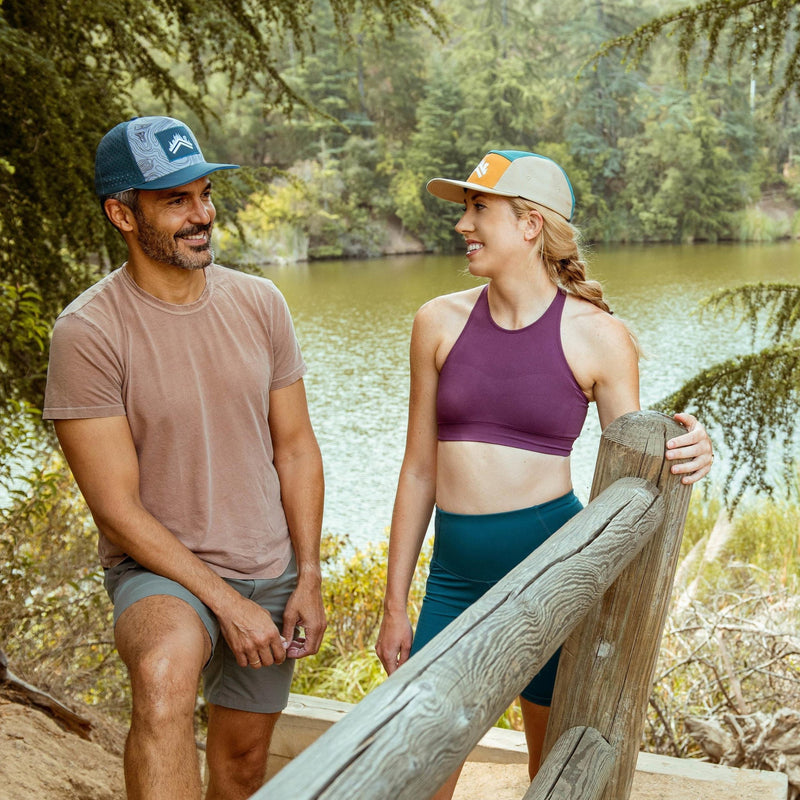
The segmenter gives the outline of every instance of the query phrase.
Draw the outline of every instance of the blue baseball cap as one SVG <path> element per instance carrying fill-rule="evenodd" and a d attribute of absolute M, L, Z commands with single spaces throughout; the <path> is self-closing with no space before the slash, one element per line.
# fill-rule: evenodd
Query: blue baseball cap
<path fill-rule="evenodd" d="M 218 170 L 236 168 L 240 165 L 212 163 L 206 161 L 194 135 L 187 125 L 176 119 L 163 116 L 136 117 L 117 125 L 104 136 L 97 149 L 95 161 L 95 191 L 100 197 L 131 189 L 160 190 L 185 185 Z"/>

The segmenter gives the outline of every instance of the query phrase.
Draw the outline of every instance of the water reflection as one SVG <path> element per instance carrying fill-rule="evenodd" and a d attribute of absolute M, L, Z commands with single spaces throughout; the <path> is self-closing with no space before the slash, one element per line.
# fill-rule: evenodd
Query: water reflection
<path fill-rule="evenodd" d="M 474 286 L 477 281 L 464 271 L 464 258 L 423 255 L 361 261 L 329 262 L 265 268 L 265 274 L 276 282 L 290 304 L 301 345 L 310 370 L 306 380 L 312 418 L 323 453 L 327 484 L 324 529 L 360 544 L 381 538 L 390 520 L 395 485 L 403 453 L 408 391 L 408 343 L 415 309 L 433 296 Z M 730 318 L 697 317 L 699 301 L 717 289 L 758 281 L 796 281 L 797 243 L 759 246 L 705 245 L 686 247 L 598 247 L 592 255 L 591 274 L 603 282 L 612 308 L 635 329 L 647 357 L 641 363 L 642 404 L 647 405 L 671 392 L 702 367 L 750 349 L 749 332 Z M 592 408 L 573 455 L 573 473 L 577 495 L 587 500 L 600 431 Z"/>

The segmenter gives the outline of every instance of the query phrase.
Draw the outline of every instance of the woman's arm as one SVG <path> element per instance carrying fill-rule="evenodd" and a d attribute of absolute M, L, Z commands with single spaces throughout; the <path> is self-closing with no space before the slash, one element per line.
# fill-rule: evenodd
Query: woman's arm
<path fill-rule="evenodd" d="M 438 380 L 435 358 L 438 342 L 436 315 L 429 303 L 416 314 L 412 331 L 409 411 L 405 453 L 399 478 L 391 525 L 386 589 L 384 600 L 384 614 L 375 650 L 389 675 L 408 658 L 412 640 L 412 631 L 407 612 L 408 594 L 435 501 L 437 432 L 436 419 L 436 395 Z"/>
<path fill-rule="evenodd" d="M 593 377 L 592 394 L 597 406 L 600 422 L 603 429 L 619 416 L 639 409 L 639 391 L 638 358 L 636 350 L 625 326 L 613 317 L 595 315 L 595 322 L 590 333 L 584 333 L 590 353 L 590 362 L 596 367 Z M 671 466 L 672 473 L 682 475 L 682 482 L 688 484 L 695 483 L 709 473 L 713 459 L 713 447 L 704 426 L 691 414 L 679 413 L 674 416 L 675 420 L 687 428 L 687 432 L 668 441 L 666 459 L 677 462 Z"/>

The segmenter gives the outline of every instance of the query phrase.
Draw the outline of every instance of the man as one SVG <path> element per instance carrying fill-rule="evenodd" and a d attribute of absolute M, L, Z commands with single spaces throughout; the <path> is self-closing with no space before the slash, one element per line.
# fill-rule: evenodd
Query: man
<path fill-rule="evenodd" d="M 306 371 L 285 301 L 272 282 L 214 265 L 210 239 L 215 216 L 209 174 L 237 165 L 207 163 L 189 127 L 169 117 L 143 117 L 119 124 L 102 139 L 96 154 L 95 181 L 104 212 L 128 245 L 128 261 L 78 297 L 55 321 L 43 417 L 54 420 L 60 444 L 99 529 L 99 552 L 114 609 L 116 646 L 130 674 L 133 701 L 131 726 L 125 753 L 125 778 L 129 798 L 200 798 L 201 784 L 192 721 L 200 673 L 208 708 L 208 798 L 248 798 L 263 782 L 271 733 L 288 696 L 294 660 L 317 652 L 326 626 L 320 590 L 319 544 L 324 490 L 321 456 L 310 422 L 302 377 Z"/>

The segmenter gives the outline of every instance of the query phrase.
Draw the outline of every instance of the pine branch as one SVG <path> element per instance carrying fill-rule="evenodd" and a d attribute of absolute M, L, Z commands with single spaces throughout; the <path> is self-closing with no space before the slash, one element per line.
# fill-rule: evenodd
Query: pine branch
<path fill-rule="evenodd" d="M 723 498 L 733 510 L 747 489 L 752 489 L 770 496 L 774 495 L 774 484 L 770 479 L 768 457 L 770 447 L 777 446 L 782 453 L 785 479 L 789 480 L 793 463 L 796 412 L 800 398 L 800 338 L 766 347 L 759 352 L 729 359 L 702 371 L 684 384 L 677 392 L 655 404 L 654 408 L 668 413 L 689 408 L 708 424 L 718 428 L 730 457 L 730 464 L 725 475 Z"/>
<path fill-rule="evenodd" d="M 666 36 L 677 36 L 677 56 L 681 72 L 685 77 L 688 73 L 690 57 L 696 45 L 703 39 L 707 47 L 702 69 L 706 72 L 724 43 L 726 54 L 725 62 L 729 72 L 746 56 L 754 67 L 762 62 L 767 62 L 769 82 L 774 82 L 776 62 L 783 54 L 788 35 L 800 32 L 796 0 L 708 0 L 696 6 L 686 6 L 674 12 L 662 15 L 624 35 L 609 40 L 580 67 L 579 73 L 616 51 L 622 51 L 622 62 L 637 66 L 656 41 Z M 800 43 L 796 43 L 786 65 L 777 89 L 773 108 L 791 91 L 800 89 Z"/>
<path fill-rule="evenodd" d="M 770 335 L 774 344 L 785 340 L 792 334 L 800 321 L 800 285 L 776 283 L 744 285 L 716 292 L 704 301 L 701 307 L 701 314 L 723 312 L 739 312 L 744 314 L 741 324 L 748 323 L 751 330 L 751 337 L 754 345 L 760 323 L 763 327 L 765 334 Z"/>

